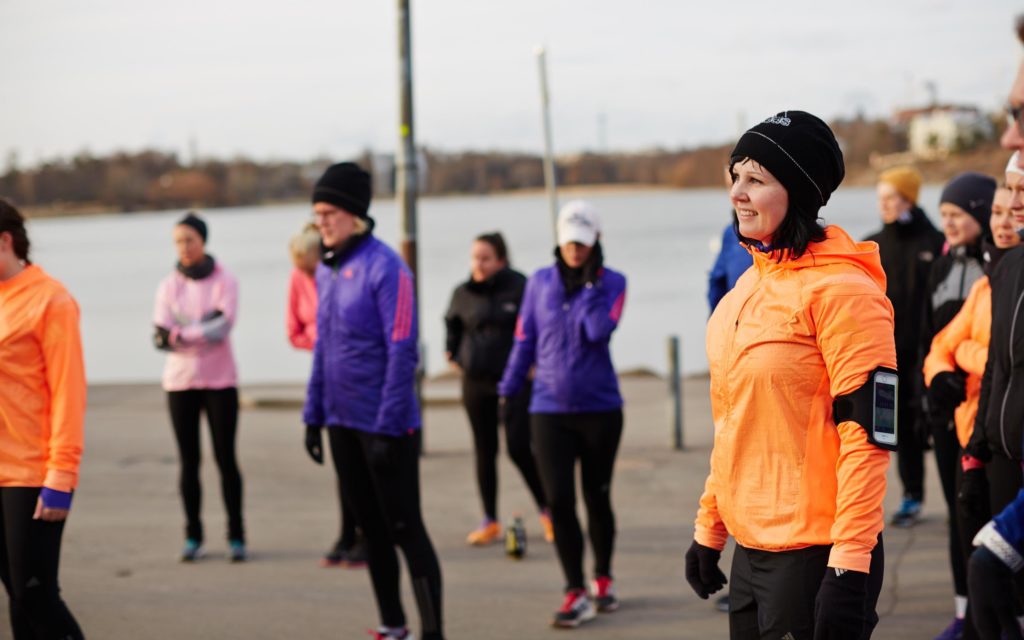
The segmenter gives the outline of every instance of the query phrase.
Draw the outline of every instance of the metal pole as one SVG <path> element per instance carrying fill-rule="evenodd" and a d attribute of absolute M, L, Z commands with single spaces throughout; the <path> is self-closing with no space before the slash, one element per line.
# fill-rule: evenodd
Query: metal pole
<path fill-rule="evenodd" d="M 670 413 L 670 425 L 672 432 L 672 442 L 674 450 L 680 450 L 684 449 L 683 434 L 683 407 L 680 364 L 681 360 L 681 344 L 678 336 L 670 336 L 667 345 L 669 376 L 668 377 L 671 408 Z"/>
<path fill-rule="evenodd" d="M 544 170 L 545 182 L 553 228 L 557 239 L 557 220 L 558 212 L 557 189 L 553 149 L 550 115 L 550 102 L 547 77 L 546 58 L 546 52 L 543 46 L 538 46 L 535 51 L 538 61 L 541 94 L 543 126 L 545 143 Z"/>
<path fill-rule="evenodd" d="M 399 210 L 400 224 L 400 253 L 413 273 L 417 323 L 419 318 L 419 290 L 417 236 L 417 216 L 418 172 L 414 133 L 412 53 L 409 0 L 398 0 L 400 132 L 400 141 L 396 156 L 396 198 Z M 422 383 L 424 372 L 423 358 L 420 358 L 420 365 L 417 371 L 416 387 L 421 414 L 423 409 L 422 394 Z M 422 347 L 417 345 L 419 352 L 423 353 Z"/>

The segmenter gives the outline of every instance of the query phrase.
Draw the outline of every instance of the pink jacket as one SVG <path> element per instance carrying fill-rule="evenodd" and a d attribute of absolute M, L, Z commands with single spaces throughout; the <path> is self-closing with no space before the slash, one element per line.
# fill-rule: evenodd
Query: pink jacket
<path fill-rule="evenodd" d="M 153 318 L 154 324 L 169 330 L 173 351 L 168 355 L 162 381 L 165 391 L 178 391 L 192 389 L 221 389 L 237 386 L 237 372 L 229 337 L 237 316 L 238 286 L 235 277 L 218 262 L 212 274 L 200 280 L 191 279 L 176 271 L 165 278 L 158 287 Z"/>
<path fill-rule="evenodd" d="M 296 268 L 292 271 L 289 284 L 286 322 L 289 341 L 296 349 L 313 350 L 316 338 L 317 291 L 314 278 L 300 269 Z"/>

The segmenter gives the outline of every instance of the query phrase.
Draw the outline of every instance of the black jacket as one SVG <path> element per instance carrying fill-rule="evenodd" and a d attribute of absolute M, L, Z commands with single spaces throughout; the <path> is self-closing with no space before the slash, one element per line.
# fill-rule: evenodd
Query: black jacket
<path fill-rule="evenodd" d="M 985 267 L 982 255 L 982 241 L 980 237 L 976 244 L 953 248 L 947 253 L 936 258 L 930 271 L 927 289 L 928 302 L 925 306 L 925 310 L 921 340 L 922 355 L 928 355 L 933 337 L 946 326 L 961 309 L 974 283 L 985 275 Z"/>
<path fill-rule="evenodd" d="M 455 289 L 445 320 L 447 329 L 446 350 L 451 354 L 452 360 L 460 365 L 467 377 L 497 382 L 502 377 L 507 359 L 513 346 L 516 321 L 526 282 L 525 276 L 507 267 L 484 282 L 467 281 Z"/>
<path fill-rule="evenodd" d="M 1014 460 L 1021 460 L 1024 417 L 1024 246 L 1012 249 L 1004 255 L 992 271 L 990 278 L 992 303 L 991 336 L 986 367 L 983 377 L 978 412 L 973 433 L 967 448 L 968 453 L 984 461 L 990 460 L 992 452 L 997 452 Z"/>

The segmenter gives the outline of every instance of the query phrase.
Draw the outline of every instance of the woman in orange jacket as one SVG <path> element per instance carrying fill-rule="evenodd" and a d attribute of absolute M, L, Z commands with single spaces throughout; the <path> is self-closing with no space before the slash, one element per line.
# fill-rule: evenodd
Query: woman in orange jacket
<path fill-rule="evenodd" d="M 890 448 L 895 445 L 895 351 L 892 307 L 885 295 L 885 277 L 875 242 L 856 243 L 841 227 L 818 225 L 817 213 L 844 178 L 844 162 L 834 135 L 823 121 L 805 112 L 787 110 L 747 130 L 733 150 L 730 166 L 735 180 L 730 193 L 738 236 L 755 262 L 719 304 L 708 323 L 707 340 L 715 437 L 711 466 L 696 521 L 694 542 L 686 555 L 686 579 L 702 599 L 722 588 L 726 580 L 717 563 L 729 534 L 738 542 L 732 565 L 729 621 L 731 638 L 869 639 L 877 620 L 875 608 L 882 581 L 882 510 Z"/>
<path fill-rule="evenodd" d="M 81 629 L 61 598 L 58 583 L 58 568 L 61 537 L 77 482 L 83 440 L 86 388 L 77 303 L 62 285 L 28 260 L 29 243 L 22 215 L 6 201 L 0 199 L 0 364 L 0 478 L 0 576 L 9 596 L 10 618 L 14 640 L 42 638 L 82 639 Z"/>
<path fill-rule="evenodd" d="M 960 311 L 933 339 L 923 368 L 930 404 L 952 409 L 960 453 L 956 459 L 960 460 L 972 434 L 978 410 L 982 378 L 987 361 L 992 319 L 990 273 L 1005 252 L 1021 243 L 1010 206 L 1011 194 L 1007 188 L 998 188 L 995 193 L 989 222 L 993 240 L 992 245 L 986 241 L 983 249 L 985 275 L 973 285 Z M 955 554 L 959 554 L 965 567 L 973 548 L 972 539 L 991 516 L 987 499 L 978 498 L 973 509 L 963 509 L 954 503 L 952 526 L 958 527 L 958 536 L 950 535 L 950 554 L 952 562 Z M 974 630 L 969 621 L 965 622 L 968 605 L 966 596 L 957 596 L 954 624 L 964 629 L 966 634 L 973 634 Z M 963 469 L 957 463 L 954 494 L 960 493 L 963 481 Z"/>

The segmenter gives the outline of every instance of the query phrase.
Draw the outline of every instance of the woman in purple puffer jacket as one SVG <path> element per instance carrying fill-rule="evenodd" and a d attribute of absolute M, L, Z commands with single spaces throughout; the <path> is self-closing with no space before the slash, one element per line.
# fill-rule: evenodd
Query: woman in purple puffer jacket
<path fill-rule="evenodd" d="M 327 427 L 329 446 L 346 500 L 352 506 L 366 539 L 368 563 L 382 625 L 372 634 L 379 639 L 411 639 L 400 600 L 399 567 L 395 546 L 400 547 L 406 560 L 421 618 L 423 640 L 442 640 L 441 576 L 439 563 L 421 516 L 418 465 L 421 421 L 415 391 L 418 328 L 412 274 L 399 256 L 372 234 L 374 222 L 367 214 L 371 198 L 370 174 L 351 162 L 331 165 L 315 186 L 312 200 L 315 218 L 323 239 L 323 258 L 315 273 L 318 298 L 317 327 L 313 366 L 304 413 L 307 451 L 317 464 L 323 464 L 322 427 Z"/>
<path fill-rule="evenodd" d="M 555 614 L 552 625 L 572 628 L 595 616 L 595 611 L 610 612 L 619 607 L 612 584 L 611 562 L 615 533 L 615 521 L 610 498 L 612 473 L 623 426 L 622 400 L 609 349 L 611 335 L 618 325 L 625 301 L 626 277 L 603 266 L 599 218 L 590 203 L 576 201 L 566 204 L 559 214 L 556 264 L 537 271 L 527 282 L 518 318 L 515 343 L 499 387 L 501 398 L 513 398 L 523 385 L 532 366 L 536 368 L 531 403 L 531 437 L 544 492 L 551 513 L 556 547 L 567 584 L 563 605 Z M 580 460 L 582 487 L 588 518 L 588 527 L 595 558 L 592 601 L 585 588 L 583 570 L 583 536 L 576 512 L 575 467 Z"/>

